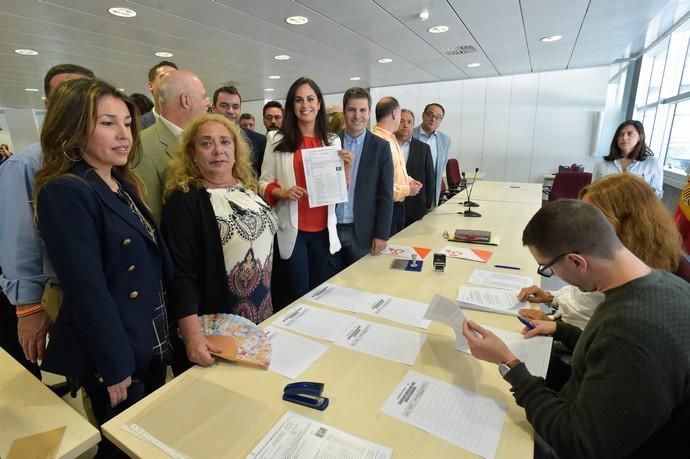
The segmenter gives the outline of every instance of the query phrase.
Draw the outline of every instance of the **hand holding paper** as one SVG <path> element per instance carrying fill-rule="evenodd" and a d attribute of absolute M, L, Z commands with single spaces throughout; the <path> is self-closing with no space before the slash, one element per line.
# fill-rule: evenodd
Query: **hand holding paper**
<path fill-rule="evenodd" d="M 484 328 L 472 321 L 466 320 L 463 324 L 463 335 L 467 341 L 472 355 L 479 359 L 498 364 L 504 362 L 509 362 L 517 358 L 504 342 L 490 331 Z"/>

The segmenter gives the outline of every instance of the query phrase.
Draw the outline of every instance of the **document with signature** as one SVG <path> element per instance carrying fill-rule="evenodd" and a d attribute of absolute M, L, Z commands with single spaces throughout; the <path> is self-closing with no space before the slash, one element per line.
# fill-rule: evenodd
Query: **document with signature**
<path fill-rule="evenodd" d="M 507 407 L 497 401 L 414 371 L 410 369 L 406 375 L 384 404 L 382 411 L 387 414 L 475 454 L 487 458 L 494 459 L 503 426 Z"/>
<path fill-rule="evenodd" d="M 343 159 L 338 156 L 338 149 L 335 145 L 329 147 L 302 149 L 302 157 L 310 207 L 315 207 L 340 203 L 348 201 L 347 186 Z"/>
<path fill-rule="evenodd" d="M 331 426 L 293 412 L 288 411 L 280 418 L 272 429 L 248 455 L 246 459 L 291 459 L 295 458 L 310 459 L 390 459 L 393 455 L 392 449 L 350 434 Z"/>
<path fill-rule="evenodd" d="M 345 348 L 409 365 L 413 365 L 426 339 L 426 334 L 401 329 L 364 320 L 356 320 L 334 344 Z"/>

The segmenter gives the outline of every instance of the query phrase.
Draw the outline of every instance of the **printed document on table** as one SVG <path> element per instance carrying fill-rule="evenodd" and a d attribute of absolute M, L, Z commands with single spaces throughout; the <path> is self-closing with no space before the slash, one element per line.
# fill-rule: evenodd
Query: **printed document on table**
<path fill-rule="evenodd" d="M 386 295 L 380 295 L 378 301 L 369 307 L 360 311 L 366 314 L 384 318 L 393 321 L 425 329 L 429 327 L 431 321 L 423 318 L 428 308 L 428 304 Z"/>
<path fill-rule="evenodd" d="M 380 445 L 347 433 L 331 426 L 293 412 L 287 411 L 277 422 L 271 430 L 252 451 L 247 457 L 247 459 L 342 459 L 391 459 L 394 451 L 390 448 Z"/>
<path fill-rule="evenodd" d="M 519 290 L 522 288 L 530 286 L 534 284 L 534 280 L 530 277 L 499 273 L 485 270 L 475 269 L 469 279 L 469 283 L 490 287 L 511 290 Z"/>
<path fill-rule="evenodd" d="M 263 330 L 271 343 L 272 350 L 270 365 L 268 369 L 284 376 L 290 379 L 295 379 L 309 367 L 312 363 L 318 359 L 328 350 L 328 346 L 322 344 L 276 327 L 268 326 Z"/>
<path fill-rule="evenodd" d="M 363 320 L 357 320 L 348 329 L 334 344 L 345 348 L 409 365 L 413 365 L 426 339 L 426 334 L 406 330 Z"/>
<path fill-rule="evenodd" d="M 355 321 L 354 317 L 319 308 L 308 306 L 304 304 L 298 304 L 287 311 L 275 320 L 272 324 L 287 329 L 332 342 L 337 340 L 351 325 Z"/>
<path fill-rule="evenodd" d="M 492 327 L 481 325 L 485 328 L 492 332 L 505 342 L 510 349 L 520 360 L 524 362 L 532 375 L 546 377 L 548 367 L 550 359 L 553 338 L 545 336 L 537 336 L 526 340 L 520 333 L 512 332 Z"/>
<path fill-rule="evenodd" d="M 382 411 L 387 414 L 484 458 L 494 458 L 505 419 L 506 407 L 499 402 L 411 370 L 409 370 L 399 385 L 384 404 Z"/>
<path fill-rule="evenodd" d="M 360 290 L 344 287 L 332 284 L 322 284 L 307 294 L 304 298 L 312 301 L 353 312 L 358 312 L 369 309 L 380 300 L 381 296 Z"/>
<path fill-rule="evenodd" d="M 302 155 L 305 177 L 308 193 L 309 207 L 315 207 L 347 202 L 348 196 L 344 164 L 343 159 L 338 156 L 338 148 L 334 146 L 329 147 L 302 149 Z"/>
<path fill-rule="evenodd" d="M 468 343 L 462 333 L 463 322 L 465 321 L 465 315 L 457 302 L 444 296 L 436 294 L 428 308 L 424 318 L 449 325 L 455 331 L 456 339 L 454 348 L 460 350 L 469 349 Z"/>
<path fill-rule="evenodd" d="M 489 312 L 512 315 L 517 315 L 519 309 L 529 307 L 527 302 L 521 302 L 517 300 L 518 290 L 507 290 L 492 288 L 462 286 L 459 287 L 457 299 L 460 303 L 461 307 Z"/>

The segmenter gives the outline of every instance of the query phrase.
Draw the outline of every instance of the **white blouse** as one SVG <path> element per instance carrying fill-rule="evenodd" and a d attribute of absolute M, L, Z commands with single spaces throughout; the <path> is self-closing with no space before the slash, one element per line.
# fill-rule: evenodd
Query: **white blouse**
<path fill-rule="evenodd" d="M 649 156 L 643 161 L 635 161 L 629 165 L 625 171 L 641 177 L 652 187 L 659 198 L 663 198 L 663 165 L 656 156 Z M 613 161 L 607 161 L 601 158 L 594 167 L 592 177 L 593 181 L 605 176 L 624 172 L 621 165 L 621 160 L 617 159 Z"/>

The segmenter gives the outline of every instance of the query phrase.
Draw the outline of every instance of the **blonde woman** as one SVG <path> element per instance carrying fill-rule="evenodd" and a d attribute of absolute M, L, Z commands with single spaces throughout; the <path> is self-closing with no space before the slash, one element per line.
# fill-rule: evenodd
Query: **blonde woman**
<path fill-rule="evenodd" d="M 258 184 L 251 165 L 249 146 L 238 127 L 222 115 L 204 114 L 193 119 L 184 131 L 181 144 L 172 161 L 165 189 L 162 228 L 175 264 L 175 276 L 170 295 L 171 315 L 178 324 L 184 346 L 176 346 L 174 371 L 178 374 L 192 364 L 211 365 L 214 361 L 210 354 L 215 349 L 202 335 L 197 316 L 212 313 L 230 313 L 240 315 L 256 323 L 263 321 L 273 313 L 272 301 L 270 292 L 274 236 L 276 232 L 277 219 L 270 207 L 257 195 Z"/>

